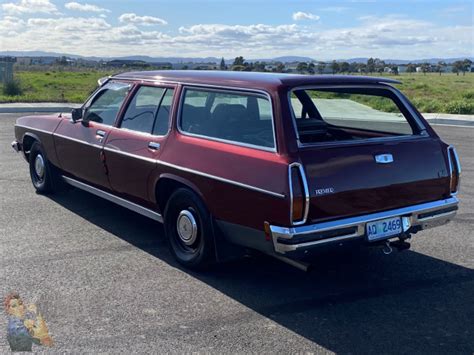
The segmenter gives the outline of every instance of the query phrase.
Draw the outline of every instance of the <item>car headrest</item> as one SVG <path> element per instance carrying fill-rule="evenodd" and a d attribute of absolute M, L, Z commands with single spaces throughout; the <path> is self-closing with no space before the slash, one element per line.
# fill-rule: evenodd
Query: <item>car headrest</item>
<path fill-rule="evenodd" d="M 244 105 L 238 104 L 218 104 L 214 110 L 212 116 L 212 121 L 227 122 L 240 121 L 248 119 L 247 110 Z"/>

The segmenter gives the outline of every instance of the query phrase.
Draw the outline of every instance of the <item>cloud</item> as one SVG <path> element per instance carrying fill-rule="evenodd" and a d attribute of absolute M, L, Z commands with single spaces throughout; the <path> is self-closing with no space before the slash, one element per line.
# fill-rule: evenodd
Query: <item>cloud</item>
<path fill-rule="evenodd" d="M 119 21 L 123 23 L 135 24 L 144 25 L 167 25 L 167 21 L 164 20 L 160 18 L 149 16 L 139 16 L 134 13 L 124 13 L 119 17 Z"/>
<path fill-rule="evenodd" d="M 300 12 L 294 12 L 292 16 L 293 20 L 297 21 L 306 20 L 316 20 L 316 21 L 320 19 L 320 16 L 315 15 L 311 13 L 304 12 L 298 11 Z"/>
<path fill-rule="evenodd" d="M 76 2 L 69 2 L 64 5 L 66 9 L 79 11 L 86 12 L 98 12 L 96 13 L 105 12 L 112 12 L 109 10 L 95 5 L 87 4 L 88 3 L 83 4 Z"/>
<path fill-rule="evenodd" d="M 27 14 L 36 13 L 55 14 L 59 13 L 56 6 L 48 0 L 21 0 L 15 3 L 11 2 L 12 3 L 6 3 L 1 5 L 2 9 L 7 13 L 12 14 Z"/>
<path fill-rule="evenodd" d="M 472 56 L 472 40 L 473 26 L 440 26 L 433 23 L 400 16 L 368 17 L 359 20 L 352 26 L 330 29 L 316 29 L 296 24 L 269 25 L 265 24 L 236 25 L 220 24 L 198 24 L 180 27 L 176 32 L 162 32 L 153 28 L 141 26 L 143 22 L 132 23 L 122 22 L 115 24 L 97 14 L 89 17 L 30 16 L 29 20 L 22 20 L 20 16 L 8 16 L 0 17 L 0 34 L 2 50 L 41 50 L 99 56 L 120 56 L 132 53 L 156 56 L 219 56 L 231 57 L 241 55 L 247 58 L 264 58 L 286 55 L 290 53 L 326 60 L 337 58 L 368 57 L 415 59 L 441 56 L 450 57 Z"/>

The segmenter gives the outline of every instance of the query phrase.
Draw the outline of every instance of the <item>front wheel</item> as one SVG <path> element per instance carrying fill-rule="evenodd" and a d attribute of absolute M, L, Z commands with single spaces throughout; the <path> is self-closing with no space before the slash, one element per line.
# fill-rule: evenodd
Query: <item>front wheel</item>
<path fill-rule="evenodd" d="M 44 151 L 44 150 L 39 142 L 34 142 L 30 149 L 29 158 L 29 167 L 32 183 L 37 192 L 42 194 L 53 193 L 53 181 L 55 180 L 53 168 L 49 162 Z"/>
<path fill-rule="evenodd" d="M 215 263 L 215 250 L 211 216 L 204 204 L 196 194 L 190 190 L 185 188 L 180 188 L 173 193 L 166 205 L 164 216 L 164 225 L 166 234 L 171 252 L 178 262 L 184 266 L 193 269 L 203 269 Z"/>

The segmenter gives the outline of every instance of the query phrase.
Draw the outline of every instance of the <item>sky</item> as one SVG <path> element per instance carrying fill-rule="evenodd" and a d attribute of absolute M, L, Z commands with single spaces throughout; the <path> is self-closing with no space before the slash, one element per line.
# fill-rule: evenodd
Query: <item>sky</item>
<path fill-rule="evenodd" d="M 186 57 L 203 57 L 210 56 L 230 58 L 241 55 L 248 59 L 269 58 L 280 56 L 306 56 L 319 60 L 344 59 L 360 57 L 376 57 L 384 59 L 412 59 L 461 57 L 474 56 L 474 1 L 376 0 L 317 1 L 289 0 L 231 0 L 211 1 L 195 0 L 139 0 L 71 1 L 49 0 L 0 0 L 0 51 L 27 51 L 36 50 L 92 56 L 123 56 L 136 55 Z"/>

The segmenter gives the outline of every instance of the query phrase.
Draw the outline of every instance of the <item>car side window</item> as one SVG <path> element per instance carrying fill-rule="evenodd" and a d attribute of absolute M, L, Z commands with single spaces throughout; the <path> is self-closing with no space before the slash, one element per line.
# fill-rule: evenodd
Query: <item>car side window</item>
<path fill-rule="evenodd" d="M 130 88 L 130 84 L 118 83 L 110 83 L 105 85 L 103 89 L 93 98 L 91 104 L 86 109 L 84 115 L 84 120 L 93 121 L 109 125 L 113 125 L 124 100 L 127 95 Z"/>
<path fill-rule="evenodd" d="M 166 89 L 164 88 L 149 86 L 141 86 L 136 93 L 129 105 L 122 120 L 121 127 L 131 130 L 148 133 L 152 132 L 155 116 L 161 100 Z"/>
<path fill-rule="evenodd" d="M 165 135 L 168 130 L 170 109 L 174 90 L 160 87 L 150 86 L 141 86 L 136 93 L 128 106 L 121 123 L 121 128 L 147 133 L 151 133 L 155 135 Z"/>
<path fill-rule="evenodd" d="M 237 144 L 274 149 L 276 147 L 275 142 L 271 103 L 267 96 L 256 93 L 198 89 L 185 89 L 181 110 L 180 127 L 182 132 Z"/>

